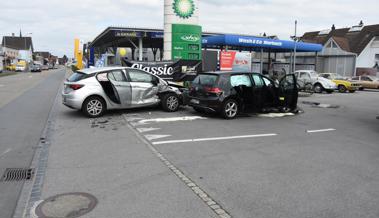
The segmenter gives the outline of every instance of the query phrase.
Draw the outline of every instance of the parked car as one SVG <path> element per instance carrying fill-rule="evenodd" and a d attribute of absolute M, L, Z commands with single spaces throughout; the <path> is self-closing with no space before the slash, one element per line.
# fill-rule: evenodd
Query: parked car
<path fill-rule="evenodd" d="M 42 68 L 41 70 L 41 65 L 39 64 L 33 64 L 31 65 L 30 66 L 30 71 L 33 72 L 41 72 Z"/>
<path fill-rule="evenodd" d="M 26 70 L 26 66 L 22 64 L 17 64 L 15 70 L 17 72 L 22 72 Z"/>
<path fill-rule="evenodd" d="M 353 81 L 359 82 L 362 86 L 361 90 L 362 89 L 366 88 L 373 89 L 379 89 L 379 78 L 373 76 L 365 75 L 363 76 L 361 76 L 353 77 L 352 80 Z"/>
<path fill-rule="evenodd" d="M 179 89 L 170 85 L 165 81 L 154 75 L 138 69 L 123 67 L 106 67 L 104 68 L 91 68 L 78 71 L 72 74 L 64 83 L 64 89 L 62 94 L 63 104 L 71 108 L 80 110 L 89 117 L 98 117 L 103 115 L 105 111 L 113 109 L 119 109 L 136 108 L 157 105 L 161 105 L 164 110 L 168 112 L 172 112 L 177 111 L 182 101 L 182 95 Z"/>
<path fill-rule="evenodd" d="M 292 74 L 286 76 L 280 81 L 278 86 L 273 80 L 258 73 L 236 72 L 212 72 L 208 73 L 201 73 L 192 81 L 188 95 L 188 104 L 194 108 L 197 112 L 206 112 L 208 111 L 220 113 L 225 119 L 232 119 L 236 117 L 240 111 L 253 110 L 258 111 L 267 108 L 276 108 L 285 111 L 294 111 L 297 107 L 298 93 L 295 76 Z"/>
<path fill-rule="evenodd" d="M 348 91 L 351 93 L 353 93 L 361 88 L 361 84 L 357 82 L 348 81 L 347 79 L 340 75 L 335 73 L 321 73 L 320 76 L 333 81 L 337 86 L 337 88 L 340 93 L 344 93 Z"/>
<path fill-rule="evenodd" d="M 332 81 L 328 79 L 321 77 L 316 71 L 310 70 L 299 70 L 295 72 L 295 75 L 297 79 L 299 84 L 303 83 L 304 84 L 311 83 L 313 86 L 314 92 L 319 93 L 323 93 L 321 92 L 325 91 L 328 93 L 332 93 L 333 91 L 337 89 L 337 84 Z"/>
<path fill-rule="evenodd" d="M 11 71 L 15 71 L 16 69 L 16 65 L 15 64 L 11 64 L 6 66 L 6 70 Z"/>

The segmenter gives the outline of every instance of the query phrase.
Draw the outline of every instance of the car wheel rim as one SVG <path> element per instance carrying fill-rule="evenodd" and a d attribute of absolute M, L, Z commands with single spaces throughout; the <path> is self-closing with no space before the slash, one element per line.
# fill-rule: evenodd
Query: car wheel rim
<path fill-rule="evenodd" d="M 225 112 L 228 118 L 229 116 L 230 118 L 235 116 L 237 113 L 238 108 L 236 103 L 234 102 L 230 102 L 228 103 L 227 103 L 225 108 Z"/>
<path fill-rule="evenodd" d="M 319 93 L 320 91 L 321 93 L 321 87 L 320 86 L 316 86 L 315 89 L 315 91 Z"/>
<path fill-rule="evenodd" d="M 87 110 L 90 115 L 95 116 L 99 115 L 102 111 L 103 107 L 102 103 L 98 100 L 91 100 L 87 105 Z"/>
<path fill-rule="evenodd" d="M 178 107 L 179 103 L 177 98 L 174 96 L 170 96 L 167 100 L 167 105 L 170 110 L 174 110 Z"/>

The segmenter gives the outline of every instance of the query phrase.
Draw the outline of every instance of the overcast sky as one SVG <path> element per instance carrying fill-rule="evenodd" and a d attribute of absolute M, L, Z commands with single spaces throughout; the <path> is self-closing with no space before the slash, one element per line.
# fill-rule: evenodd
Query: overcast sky
<path fill-rule="evenodd" d="M 69 57 L 73 57 L 73 41 L 76 36 L 86 41 L 91 41 L 108 26 L 119 26 L 163 28 L 163 0 L 47 0 L 0 0 L 0 36 L 9 35 L 13 33 L 18 35 L 21 28 L 23 35 L 31 33 L 35 50 L 49 51 L 60 56 L 66 53 Z M 361 19 L 366 25 L 379 23 L 378 14 L 379 0 L 277 0 L 200 0 L 200 23 L 205 31 L 209 31 L 258 35 L 265 32 L 269 35 L 277 35 L 282 39 L 288 39 L 294 30 L 294 20 L 298 20 L 298 31 L 301 36 L 305 32 L 330 28 L 334 24 L 339 28 L 358 24 Z"/>

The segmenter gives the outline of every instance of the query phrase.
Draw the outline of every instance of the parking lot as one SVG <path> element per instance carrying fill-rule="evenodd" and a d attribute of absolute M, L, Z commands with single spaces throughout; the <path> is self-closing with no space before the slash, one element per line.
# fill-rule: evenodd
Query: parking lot
<path fill-rule="evenodd" d="M 40 191 L 42 199 L 59 193 L 79 191 L 89 192 L 98 198 L 99 204 L 87 217 L 230 217 L 376 217 L 379 213 L 377 206 L 379 202 L 378 141 L 379 124 L 377 119 L 379 94 L 375 90 L 352 93 L 315 94 L 310 97 L 300 97 L 298 105 L 302 112 L 298 114 L 243 114 L 233 120 L 225 120 L 216 115 L 199 113 L 186 106 L 174 113 L 167 113 L 155 108 L 112 111 L 102 118 L 88 119 L 78 112 L 64 107 L 59 96 L 54 109 L 56 118 L 46 171 L 46 179 Z M 322 103 L 317 106 L 312 103 Z"/>

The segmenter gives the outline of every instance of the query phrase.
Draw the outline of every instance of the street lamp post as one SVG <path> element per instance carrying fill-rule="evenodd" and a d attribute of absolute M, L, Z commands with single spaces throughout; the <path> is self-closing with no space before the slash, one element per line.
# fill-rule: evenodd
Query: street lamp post
<path fill-rule="evenodd" d="M 293 67 L 293 72 L 297 71 L 296 70 L 296 61 L 297 45 L 297 40 L 298 42 L 297 33 L 297 20 L 295 20 L 295 31 L 293 39 L 294 39 L 294 52 Z"/>

